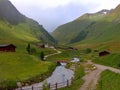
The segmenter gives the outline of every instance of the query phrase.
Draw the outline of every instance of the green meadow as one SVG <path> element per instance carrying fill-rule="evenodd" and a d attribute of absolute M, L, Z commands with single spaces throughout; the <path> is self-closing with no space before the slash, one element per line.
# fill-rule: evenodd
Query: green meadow
<path fill-rule="evenodd" d="M 33 74 L 38 74 L 41 72 L 44 72 L 44 70 L 46 71 L 48 66 L 46 65 L 50 65 L 50 63 L 42 62 L 37 58 L 34 56 L 26 54 L 14 53 L 8 53 L 4 54 L 4 53 L 0 55 L 0 56 L 2 59 L 0 61 L 1 61 L 0 64 L 0 70 L 1 74 L 0 75 L 0 79 L 4 78 L 9 79 L 14 79 L 18 78 L 19 79 L 23 79 L 23 77 L 27 76 L 26 74 L 30 75 L 31 76 L 35 75 Z M 36 69 L 39 68 L 42 66 L 43 67 L 44 65 L 44 69 L 40 68 L 42 69 Z M 39 73 L 37 73 L 38 71 Z"/>
<path fill-rule="evenodd" d="M 20 81 L 23 82 L 28 81 L 32 79 L 34 80 L 35 77 L 38 76 L 40 77 L 41 74 L 43 74 L 51 72 L 52 69 L 53 71 L 52 66 L 54 69 L 55 64 L 51 62 L 44 62 L 42 61 L 37 57 L 33 55 L 31 55 L 20 53 L 0 53 L 0 88 L 14 87 L 16 86 L 16 82 Z M 12 84 L 12 86 L 10 82 L 14 83 Z M 4 87 L 3 85 L 2 83 L 4 83 Z M 40 79 L 39 81 L 41 81 Z"/>
<path fill-rule="evenodd" d="M 92 60 L 96 63 L 101 64 L 108 66 L 114 67 L 115 68 L 119 68 L 120 70 L 120 54 L 112 54 L 102 57 L 100 57 L 96 59 Z"/>
<path fill-rule="evenodd" d="M 63 25 L 58 27 L 52 34 L 55 38 L 55 39 L 44 29 L 42 25 L 40 25 L 35 21 L 22 15 L 13 10 L 16 10 L 15 7 L 9 7 L 5 5 L 6 8 L 2 7 L 0 7 L 1 8 L 3 8 L 3 12 L 0 11 L 0 13 L 6 14 L 1 17 L 0 15 L 0 44 L 14 44 L 16 47 L 16 52 L 0 52 L 0 90 L 6 90 L 10 89 L 12 90 L 17 87 L 17 82 L 21 82 L 24 87 L 25 83 L 29 84 L 29 85 L 43 80 L 48 77 L 55 68 L 56 64 L 55 62 L 58 60 L 71 60 L 75 57 L 79 57 L 81 61 L 92 60 L 96 63 L 117 68 L 120 68 L 120 28 L 119 17 L 120 13 L 118 12 L 119 8 L 113 9 L 113 13 L 107 14 L 105 16 L 100 14 L 101 13 L 96 13 L 92 15 L 90 14 L 86 14 L 69 23 Z M 97 90 L 120 90 L 119 81 L 120 83 L 120 75 L 107 70 L 101 74 L 101 76 L 99 82 L 97 86 Z M 57 39 L 59 44 L 71 46 L 78 48 L 78 50 L 60 50 L 62 53 L 54 55 L 54 56 L 47 57 L 46 61 L 44 61 L 40 60 L 40 54 L 42 51 L 46 55 L 56 53 L 56 51 L 47 48 L 43 49 L 44 48 L 38 48 L 36 45 L 39 43 L 49 43 L 52 45 L 58 42 L 56 41 Z M 83 67 L 76 67 L 74 82 L 70 87 L 59 89 L 62 90 L 77 90 L 82 85 L 84 81 L 81 79 L 84 75 L 84 71 Z M 98 53 L 104 50 L 108 50 L 112 54 L 102 57 L 98 57 Z M 30 44 L 31 50 L 34 50 L 33 51 L 30 55 L 26 50 L 28 44 Z M 88 53 L 86 51 L 87 48 L 91 48 L 92 52 Z M 5 1 L 7 5 L 12 4 L 6 0 Z M 100 50 L 97 53 L 93 52 L 95 50 Z M 20 14 L 20 17 L 15 16 L 19 14 Z M 13 11 L 16 12 L 13 16 Z M 10 18 L 6 18 L 7 15 Z M 4 0 L 0 0 L 0 1 L 4 1 Z M 7 12 L 10 11 L 12 12 Z"/>
<path fill-rule="evenodd" d="M 50 40 L 50 36 L 47 36 L 47 35 L 43 28 L 35 22 L 26 18 L 27 19 L 26 23 L 20 23 L 16 25 L 13 25 L 7 22 L 0 20 L 0 44 L 14 44 L 16 47 L 16 52 L 0 52 L 0 89 L 7 89 L 12 87 L 16 87 L 16 83 L 19 81 L 23 82 L 23 86 L 24 84 L 24 82 L 29 82 L 31 85 L 31 83 L 40 81 L 44 79 L 44 78 L 50 75 L 50 73 L 54 70 L 55 66 L 56 65 L 52 62 L 42 61 L 40 59 L 40 52 L 43 51 L 45 55 L 46 55 L 57 52 L 51 49 L 45 49 L 39 48 L 36 46 L 38 43 L 42 43 L 42 42 L 39 38 L 44 32 L 46 40 Z M 28 54 L 26 50 L 28 43 L 30 43 L 31 49 L 35 50 L 34 51 L 31 55 Z M 45 77 L 40 76 L 43 75 L 44 73 Z M 35 79 L 38 78 L 37 80 Z"/>
<path fill-rule="evenodd" d="M 120 84 L 119 86 L 120 82 L 120 74 L 112 72 L 113 71 L 105 70 L 107 71 L 103 71 L 100 77 L 100 79 L 97 86 L 96 90 L 120 90 Z"/>
<path fill-rule="evenodd" d="M 82 51 L 84 50 L 59 50 L 63 53 L 57 54 L 53 56 L 48 57 L 47 60 L 51 61 L 64 60 L 71 60 L 75 57 L 80 58 L 81 59 L 85 57 L 82 57 L 86 54 Z"/>

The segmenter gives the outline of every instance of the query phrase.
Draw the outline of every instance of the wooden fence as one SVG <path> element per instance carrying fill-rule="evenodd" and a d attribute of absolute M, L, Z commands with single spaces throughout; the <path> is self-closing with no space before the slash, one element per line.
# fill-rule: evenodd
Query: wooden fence
<path fill-rule="evenodd" d="M 43 90 L 43 88 L 47 88 L 51 90 L 58 90 L 58 88 L 67 87 L 69 87 L 73 82 L 73 76 L 71 79 L 64 82 L 62 82 L 54 84 L 50 84 L 50 83 L 45 85 L 45 87 L 42 86 L 40 87 L 33 86 L 29 87 L 22 87 L 15 90 Z"/>

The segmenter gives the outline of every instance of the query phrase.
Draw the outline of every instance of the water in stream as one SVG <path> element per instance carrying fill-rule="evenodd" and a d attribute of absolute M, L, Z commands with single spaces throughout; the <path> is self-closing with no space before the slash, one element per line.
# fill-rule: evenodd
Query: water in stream
<path fill-rule="evenodd" d="M 47 83 L 56 84 L 57 81 L 57 83 L 66 82 L 68 80 L 70 80 L 73 76 L 74 78 L 74 72 L 72 70 L 68 69 L 67 69 L 63 66 L 58 66 L 58 68 L 57 66 L 55 70 L 51 76 L 51 78 L 50 76 L 47 80 Z"/>
<path fill-rule="evenodd" d="M 58 88 L 67 86 L 67 82 L 69 85 L 71 84 L 71 78 L 75 77 L 74 76 L 74 72 L 72 70 L 64 68 L 66 67 L 64 66 L 60 65 L 62 66 L 57 66 L 53 73 L 52 74 L 52 75 L 42 82 L 35 84 L 31 85 L 33 86 L 28 86 L 21 88 L 24 90 L 31 90 L 31 87 L 34 87 L 34 90 L 39 90 L 37 89 L 41 90 L 39 89 L 42 88 L 42 87 L 45 82 L 47 86 L 48 85 L 51 84 L 49 85 L 54 86 L 50 88 L 54 90 L 56 86 L 55 86 L 57 82 L 58 86 L 57 85 Z M 69 82 L 66 81 L 68 80 Z M 20 89 L 15 89 L 18 90 Z"/>

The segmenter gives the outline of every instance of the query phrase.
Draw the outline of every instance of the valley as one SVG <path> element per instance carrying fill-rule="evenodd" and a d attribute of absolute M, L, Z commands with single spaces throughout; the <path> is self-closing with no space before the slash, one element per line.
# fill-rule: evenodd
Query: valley
<path fill-rule="evenodd" d="M 56 73 L 55 75 L 56 79 L 60 80 L 56 76 L 59 74 L 61 69 L 56 72 L 55 69 L 60 65 L 59 61 L 65 62 L 66 66 L 61 66 L 61 68 L 66 70 L 65 74 L 67 75 L 67 70 L 71 70 L 73 77 L 71 83 L 67 83 L 66 87 L 59 88 L 58 90 L 120 90 L 119 84 L 120 76 L 120 18 L 120 4 L 115 9 L 109 10 L 104 9 L 95 13 L 87 13 L 83 15 L 72 21 L 62 25 L 57 28 L 51 34 L 46 31 L 43 25 L 41 25 L 33 19 L 27 17 L 19 12 L 13 4 L 8 0 L 0 0 L 0 90 L 12 90 L 36 86 L 40 83 L 45 80 L 53 74 L 54 76 L 54 70 Z M 51 86 L 42 85 L 42 89 L 49 90 Z M 15 50 L 11 50 L 12 47 L 7 48 L 7 45 L 13 45 Z M 71 62 L 75 58 L 77 58 L 81 61 L 77 62 Z M 88 63 L 90 59 L 92 62 Z M 108 52 L 107 54 L 103 52 Z M 114 78 L 114 80 L 110 79 Z M 99 54 L 102 53 L 102 55 Z"/>

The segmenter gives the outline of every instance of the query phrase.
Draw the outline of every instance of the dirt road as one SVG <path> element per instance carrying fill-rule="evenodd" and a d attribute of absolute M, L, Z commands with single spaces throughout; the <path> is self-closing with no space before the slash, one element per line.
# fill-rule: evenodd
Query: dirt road
<path fill-rule="evenodd" d="M 110 67 L 102 65 L 97 64 L 93 64 L 97 67 L 97 69 L 91 72 L 83 77 L 83 80 L 85 80 L 85 82 L 79 90 L 95 90 L 97 82 L 98 82 L 101 72 L 107 69 L 117 73 L 120 73 L 120 70 L 118 69 L 117 69 Z"/>
<path fill-rule="evenodd" d="M 53 50 L 58 51 L 56 53 L 50 54 L 45 56 L 44 59 L 45 59 L 50 56 L 57 55 L 55 54 L 60 54 L 62 52 L 54 48 Z"/>

